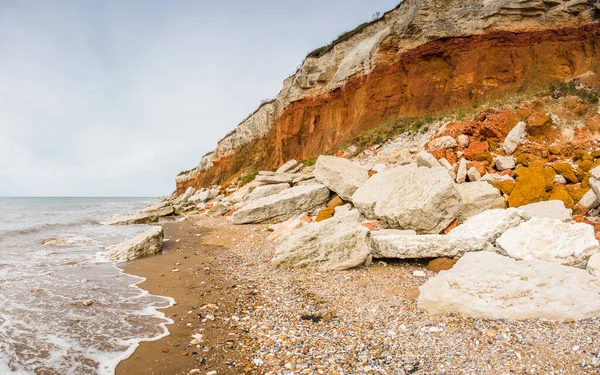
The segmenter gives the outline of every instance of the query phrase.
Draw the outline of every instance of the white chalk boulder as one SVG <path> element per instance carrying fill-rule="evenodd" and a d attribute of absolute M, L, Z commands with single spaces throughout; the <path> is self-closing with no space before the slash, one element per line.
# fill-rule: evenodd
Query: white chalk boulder
<path fill-rule="evenodd" d="M 373 244 L 373 258 L 390 258 L 407 259 L 447 257 L 451 258 L 463 255 L 468 252 L 487 250 L 491 251 L 492 247 L 485 238 L 481 237 L 467 236 L 450 236 L 433 234 L 429 235 L 414 235 L 384 231 L 377 231 L 372 232 Z"/>
<path fill-rule="evenodd" d="M 273 223 L 282 222 L 295 217 L 299 215 L 313 210 L 325 204 L 329 199 L 330 191 L 326 186 L 319 184 L 297 186 L 283 191 L 277 194 L 258 199 L 250 202 L 232 214 L 232 220 L 234 224 L 267 223 Z"/>
<path fill-rule="evenodd" d="M 358 220 L 358 212 L 347 214 L 303 227 L 281 237 L 276 240 L 276 251 L 272 261 L 273 266 L 287 268 L 312 268 L 329 271 L 340 270 L 345 270 L 363 265 L 368 265 L 371 260 L 371 242 L 369 230 L 360 224 Z"/>
<path fill-rule="evenodd" d="M 450 232 L 448 236 L 456 236 L 463 237 L 468 236 L 483 237 L 492 244 L 505 232 L 509 229 L 517 226 L 530 218 L 517 209 L 513 208 L 507 209 L 493 209 L 484 211 L 470 218 Z"/>
<path fill-rule="evenodd" d="M 572 210 L 565 207 L 564 202 L 557 200 L 553 200 L 547 201 L 538 202 L 518 207 L 518 210 L 531 217 L 549 218 L 561 220 L 570 220 L 572 216 Z"/>
<path fill-rule="evenodd" d="M 464 204 L 464 208 L 457 217 L 460 223 L 484 211 L 492 209 L 505 208 L 506 203 L 499 190 L 488 183 L 484 182 L 471 182 L 457 185 L 457 188 L 461 195 Z"/>
<path fill-rule="evenodd" d="M 325 156 L 321 155 L 316 162 L 314 171 L 315 179 L 339 195 L 344 201 L 351 201 L 353 193 L 369 179 L 368 172 L 359 165 L 352 162 L 346 159 L 332 156 Z"/>
<path fill-rule="evenodd" d="M 163 228 L 159 226 L 155 226 L 150 229 L 129 240 L 112 247 L 102 255 L 107 259 L 120 262 L 133 260 L 147 256 L 154 255 L 161 252 L 164 235 Z"/>
<path fill-rule="evenodd" d="M 520 260 L 537 259 L 573 267 L 585 268 L 590 257 L 600 251 L 600 247 L 595 237 L 593 226 L 582 223 L 568 223 L 557 219 L 543 218 L 533 218 L 528 221 L 508 230 L 497 239 L 496 243 L 502 251 L 512 258 Z"/>
<path fill-rule="evenodd" d="M 473 317 L 491 319 L 534 319 L 543 318 L 552 320 L 583 319 L 600 316 L 600 280 L 583 270 L 533 259 L 529 260 L 519 261 L 494 253 L 485 251 L 465 254 L 450 270 L 441 272 L 436 276 L 428 280 L 420 289 L 420 295 L 417 303 L 419 308 L 433 314 L 460 313 Z"/>

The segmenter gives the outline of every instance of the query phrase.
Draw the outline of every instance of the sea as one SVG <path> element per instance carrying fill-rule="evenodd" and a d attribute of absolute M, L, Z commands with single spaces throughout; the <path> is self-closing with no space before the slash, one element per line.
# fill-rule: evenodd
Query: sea
<path fill-rule="evenodd" d="M 118 363 L 132 354 L 141 341 L 156 340 L 168 334 L 166 325 L 173 322 L 158 310 L 170 306 L 175 302 L 170 298 L 152 295 L 136 286 L 145 279 L 124 273 L 116 264 L 102 258 L 101 253 L 111 246 L 126 240 L 147 229 L 147 226 L 111 226 L 101 224 L 113 215 L 136 211 L 153 202 L 152 198 L 0 198 L 0 374 L 72 375 L 91 374 L 112 375 Z"/>

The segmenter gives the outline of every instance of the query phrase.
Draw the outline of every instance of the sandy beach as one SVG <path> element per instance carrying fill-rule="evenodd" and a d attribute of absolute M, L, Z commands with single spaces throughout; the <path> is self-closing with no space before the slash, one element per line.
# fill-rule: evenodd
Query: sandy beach
<path fill-rule="evenodd" d="M 546 320 L 518 321 L 476 319 L 454 314 L 434 316 L 416 308 L 417 289 L 434 273 L 426 269 L 426 262 L 378 262 L 370 266 L 343 272 L 319 272 L 312 270 L 278 270 L 269 265 L 274 246 L 266 239 L 269 233 L 264 226 L 233 226 L 226 219 L 192 216 L 183 221 L 164 225 L 167 241 L 162 255 L 137 260 L 125 265 L 126 272 L 146 277 L 147 281 L 139 286 L 150 292 L 175 298 L 178 304 L 164 312 L 176 322 L 168 327 L 171 335 L 155 342 L 144 342 L 133 355 L 118 367 L 117 374 L 187 374 L 197 368 L 202 375 L 214 370 L 219 374 L 420 374 L 597 374 L 600 367 L 597 320 L 554 322 Z M 188 345 L 196 333 L 202 333 L 204 341 L 198 345 Z M 413 276 L 415 270 L 425 271 L 427 277 Z"/>

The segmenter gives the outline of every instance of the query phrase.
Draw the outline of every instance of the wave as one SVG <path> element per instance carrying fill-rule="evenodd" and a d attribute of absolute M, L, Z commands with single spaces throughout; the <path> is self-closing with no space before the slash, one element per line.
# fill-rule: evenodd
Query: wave
<path fill-rule="evenodd" d="M 0 238 L 7 236 L 11 236 L 28 235 L 42 232 L 43 231 L 53 229 L 57 229 L 73 227 L 78 227 L 84 225 L 101 225 L 101 221 L 90 219 L 80 219 L 82 220 L 65 223 L 49 223 L 41 224 L 25 228 L 19 229 L 0 231 Z"/>

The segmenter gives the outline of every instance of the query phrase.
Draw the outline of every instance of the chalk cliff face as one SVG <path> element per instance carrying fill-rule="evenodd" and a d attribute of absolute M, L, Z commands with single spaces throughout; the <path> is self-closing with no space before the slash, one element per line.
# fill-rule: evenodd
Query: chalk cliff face
<path fill-rule="evenodd" d="M 204 156 L 197 167 L 178 176 L 176 182 L 179 193 L 190 186 L 199 187 L 223 181 L 248 167 L 272 168 L 292 158 L 303 160 L 332 150 L 341 143 L 389 119 L 438 113 L 511 94 L 546 87 L 551 83 L 565 81 L 589 72 L 598 70 L 600 59 L 600 1 L 586 0 L 406 0 L 379 20 L 364 26 L 357 32 L 335 44 L 309 55 L 295 74 L 285 80 L 282 89 L 274 101 L 265 103 L 220 142 L 214 151 Z"/>

